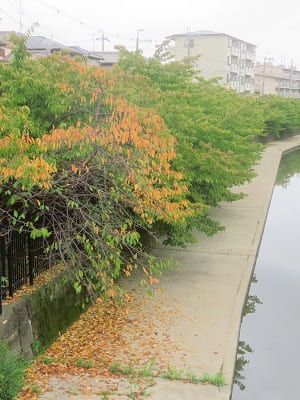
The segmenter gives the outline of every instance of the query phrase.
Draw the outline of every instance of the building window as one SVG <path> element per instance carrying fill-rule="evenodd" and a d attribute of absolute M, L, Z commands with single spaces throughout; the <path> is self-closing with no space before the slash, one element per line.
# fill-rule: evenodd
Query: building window
<path fill-rule="evenodd" d="M 239 61 L 238 57 L 237 56 L 233 56 L 232 54 L 231 59 L 231 64 L 236 65 L 238 65 Z"/>
<path fill-rule="evenodd" d="M 185 48 L 189 48 L 194 47 L 194 39 L 185 39 L 184 46 Z"/>
<path fill-rule="evenodd" d="M 232 46 L 232 38 L 228 38 L 228 47 L 231 48 Z"/>
<path fill-rule="evenodd" d="M 238 81 L 238 77 L 237 73 L 231 73 L 230 76 L 230 81 L 233 82 L 237 82 Z"/>
<path fill-rule="evenodd" d="M 232 42 L 232 46 L 236 48 L 240 48 L 240 42 L 237 40 L 233 40 Z"/>

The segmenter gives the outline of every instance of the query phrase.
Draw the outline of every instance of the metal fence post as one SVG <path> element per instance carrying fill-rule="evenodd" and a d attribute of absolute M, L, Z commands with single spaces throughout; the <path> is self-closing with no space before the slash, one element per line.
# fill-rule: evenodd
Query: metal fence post
<path fill-rule="evenodd" d="M 29 233 L 28 235 L 28 241 L 27 239 L 28 247 L 28 252 L 29 270 L 29 275 L 30 285 L 33 285 L 34 277 L 34 254 L 33 239 L 31 239 Z"/>
<path fill-rule="evenodd" d="M 3 278 L 4 278 L 6 274 L 5 273 L 5 240 L 2 236 L 0 239 L 0 314 L 2 314 L 2 299 L 5 295 L 6 291 L 6 288 L 3 289 L 4 283 L 2 279 Z"/>
<path fill-rule="evenodd" d="M 8 248 L 7 253 L 8 257 L 8 284 L 9 296 L 13 297 L 13 252 L 12 235 L 10 235 L 10 237 L 8 239 Z"/>

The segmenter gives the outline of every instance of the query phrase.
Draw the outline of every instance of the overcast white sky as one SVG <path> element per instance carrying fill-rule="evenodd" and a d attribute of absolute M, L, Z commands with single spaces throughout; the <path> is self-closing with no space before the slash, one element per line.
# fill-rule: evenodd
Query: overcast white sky
<path fill-rule="evenodd" d="M 20 4 L 23 3 L 23 32 L 35 21 L 40 22 L 40 27 L 35 34 L 42 34 L 67 45 L 79 45 L 90 50 L 100 50 L 99 32 L 103 30 L 110 42 L 105 42 L 105 50 L 111 50 L 115 44 L 122 44 L 131 50 L 135 50 L 135 41 L 138 29 L 143 29 L 139 36 L 143 40 L 152 40 L 152 42 L 139 42 L 146 56 L 152 54 L 156 44 L 160 43 L 167 35 L 184 32 L 188 27 L 191 31 L 202 30 L 210 30 L 226 33 L 257 45 L 258 62 L 262 60 L 265 55 L 269 58 L 273 57 L 275 62 L 289 64 L 292 60 L 300 69 L 300 52 L 298 44 L 300 36 L 300 0 L 197 0 L 54 0 L 0 0 L 0 30 L 19 30 L 20 11 Z"/>

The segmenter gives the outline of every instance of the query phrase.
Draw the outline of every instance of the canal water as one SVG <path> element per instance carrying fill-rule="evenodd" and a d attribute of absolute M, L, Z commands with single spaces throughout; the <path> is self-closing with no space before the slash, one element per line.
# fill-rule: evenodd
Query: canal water
<path fill-rule="evenodd" d="M 244 309 L 237 355 L 232 400 L 295 400 L 300 399 L 300 150 L 284 156 L 281 162 L 266 224 L 247 301 Z"/>

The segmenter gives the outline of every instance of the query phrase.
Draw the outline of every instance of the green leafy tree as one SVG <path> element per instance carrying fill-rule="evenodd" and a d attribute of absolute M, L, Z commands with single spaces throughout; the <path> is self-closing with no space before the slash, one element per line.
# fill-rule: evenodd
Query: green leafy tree
<path fill-rule="evenodd" d="M 194 203 L 201 202 L 210 207 L 215 207 L 223 201 L 232 201 L 243 197 L 242 193 L 232 192 L 232 188 L 252 179 L 254 175 L 254 165 L 259 160 L 262 148 L 259 144 L 255 143 L 255 138 L 263 133 L 265 126 L 263 109 L 255 98 L 241 96 L 231 90 L 221 87 L 216 80 L 207 81 L 196 76 L 193 67 L 193 60 L 184 62 L 172 61 L 169 46 L 165 41 L 153 58 L 145 58 L 139 53 L 132 53 L 120 47 L 120 64 L 121 70 L 115 69 L 114 73 L 117 77 L 118 89 L 130 102 L 149 109 L 153 109 L 162 117 L 177 140 L 176 149 L 177 156 L 172 164 L 175 169 L 183 173 L 189 189 L 189 200 Z M 196 228 L 208 234 L 213 234 L 221 227 L 206 214 L 192 217 L 186 225 L 169 230 L 167 243 L 183 245 L 183 240 L 192 240 L 192 229 Z"/>
<path fill-rule="evenodd" d="M 9 236 L 13 231 L 28 232 L 33 239 L 41 237 L 47 242 L 48 255 L 70 267 L 69 271 L 74 280 L 74 289 L 79 292 L 83 287 L 93 295 L 101 289 L 109 292 L 122 271 L 127 275 L 137 264 L 137 256 L 144 255 L 148 260 L 148 277 L 151 282 L 153 270 L 160 270 L 161 264 L 145 254 L 142 247 L 141 234 L 155 235 L 155 224 L 162 224 L 170 229 L 185 226 L 192 217 L 203 213 L 205 206 L 201 203 L 192 203 L 188 198 L 188 190 L 182 173 L 172 168 L 171 163 L 176 158 L 175 140 L 160 117 L 152 111 L 128 104 L 115 89 L 115 82 L 107 73 L 99 68 L 87 66 L 65 54 L 55 54 L 46 58 L 34 60 L 23 54 L 24 38 L 15 38 L 15 58 L 22 61 L 0 66 L 0 79 L 3 83 L 0 105 L 0 235 Z"/>
<path fill-rule="evenodd" d="M 270 136 L 271 139 L 279 138 L 284 135 L 289 134 L 296 130 L 300 128 L 300 104 L 299 99 L 286 98 L 274 95 L 268 95 L 263 98 L 259 99 L 258 102 L 264 111 L 264 115 L 266 126 L 265 131 L 267 136 Z"/>

